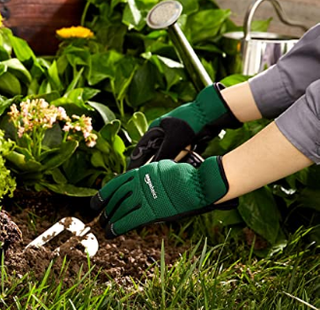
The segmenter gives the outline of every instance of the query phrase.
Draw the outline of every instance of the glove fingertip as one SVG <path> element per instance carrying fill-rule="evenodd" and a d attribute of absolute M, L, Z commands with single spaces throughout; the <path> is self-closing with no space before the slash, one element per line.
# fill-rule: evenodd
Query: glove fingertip
<path fill-rule="evenodd" d="M 105 228 L 105 235 L 106 239 L 113 239 L 117 237 L 118 236 L 114 230 L 114 224 L 112 223 L 108 223 Z"/>
<path fill-rule="evenodd" d="M 96 211 L 100 211 L 103 207 L 104 205 L 104 201 L 101 196 L 99 191 L 97 194 L 91 197 L 90 204 L 90 208 Z"/>
<path fill-rule="evenodd" d="M 118 236 L 115 232 L 114 230 L 113 223 L 110 223 L 109 220 L 108 216 L 104 213 L 106 212 L 102 212 L 99 219 L 100 226 L 105 230 L 105 235 L 106 239 L 113 239 L 117 237 Z"/>

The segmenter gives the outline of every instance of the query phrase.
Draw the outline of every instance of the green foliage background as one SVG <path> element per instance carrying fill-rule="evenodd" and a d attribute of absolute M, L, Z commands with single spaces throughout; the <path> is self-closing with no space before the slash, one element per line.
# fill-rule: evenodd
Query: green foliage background
<path fill-rule="evenodd" d="M 41 162 L 36 170 L 24 156 L 21 165 L 7 157 L 8 166 L 16 177 L 19 184 L 25 184 L 38 190 L 47 189 L 63 194 L 78 196 L 89 196 L 116 175 L 125 172 L 129 153 L 148 127 L 148 122 L 183 103 L 194 99 L 196 91 L 165 30 L 154 31 L 146 26 L 145 18 L 148 12 L 159 0 L 88 0 L 82 18 L 82 24 L 94 31 L 95 37 L 91 39 L 67 39 L 62 41 L 56 55 L 48 57 L 35 55 L 26 42 L 14 36 L 8 28 L 2 28 L 0 34 L 0 108 L 1 118 L 0 127 L 5 130 L 7 138 L 15 139 L 6 114 L 8 107 L 25 99 L 43 98 L 52 104 L 63 107 L 71 114 L 87 114 L 93 118 L 95 130 L 99 137 L 96 148 L 89 149 L 81 144 L 71 150 L 62 150 L 59 146 L 54 159 L 65 158 L 59 165 L 46 166 Z M 241 198 L 239 208 L 231 211 L 217 211 L 194 219 L 194 229 L 210 237 L 214 227 L 234 227 L 235 234 L 247 225 L 266 240 L 270 247 L 261 255 L 270 254 L 286 245 L 286 234 L 302 225 L 315 227 L 311 235 L 313 240 L 320 241 L 319 219 L 320 203 L 320 167 L 313 166 L 285 179 L 260 189 Z M 240 67 L 240 56 L 223 38 L 223 33 L 242 29 L 233 24 L 229 18 L 231 11 L 221 9 L 211 0 L 181 0 L 184 10 L 178 22 L 213 81 L 221 81 L 228 86 L 244 81 L 248 78 L 237 73 Z M 226 132 L 223 138 L 213 139 L 203 156 L 222 155 L 241 144 L 264 127 L 269 121 L 263 121 L 246 123 L 241 129 Z M 52 130 L 47 137 L 47 147 L 53 147 L 57 141 L 59 132 Z M 266 31 L 271 20 L 257 21 L 253 24 L 254 30 Z"/>

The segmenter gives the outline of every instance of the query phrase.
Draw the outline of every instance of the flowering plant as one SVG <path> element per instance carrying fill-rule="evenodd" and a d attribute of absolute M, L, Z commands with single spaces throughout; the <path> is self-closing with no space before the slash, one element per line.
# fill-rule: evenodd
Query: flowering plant
<path fill-rule="evenodd" d="M 74 115 L 70 118 L 67 114 L 64 108 L 50 105 L 43 99 L 28 100 L 20 103 L 20 112 L 15 104 L 12 104 L 8 113 L 10 120 L 14 125 L 17 130 L 16 132 L 17 136 L 16 141 L 18 145 L 22 146 L 27 141 L 26 146 L 28 150 L 36 160 L 40 159 L 43 151 L 47 151 L 45 147 L 43 147 L 43 142 L 47 131 L 60 121 L 64 123 L 62 130 L 64 133 L 62 138 L 62 142 L 66 142 L 68 140 L 75 140 L 79 141 L 82 138 L 85 140 L 87 146 L 92 147 L 95 145 L 97 137 L 92 131 L 93 129 L 91 122 L 91 118 L 84 115 L 80 116 Z M 77 133 L 82 133 L 82 137 L 81 136 Z"/>
<path fill-rule="evenodd" d="M 12 170 L 17 173 L 17 178 L 23 181 L 24 184 L 35 185 L 36 188 L 49 187 L 53 190 L 52 183 L 58 183 L 65 187 L 67 180 L 63 173 L 59 168 L 70 159 L 82 142 L 87 147 L 94 147 L 98 137 L 93 131 L 90 117 L 73 115 L 69 117 L 64 108 L 55 106 L 47 102 L 43 99 L 29 99 L 20 103 L 19 107 L 15 104 L 11 105 L 8 114 L 9 119 L 6 128 L 12 126 L 11 131 L 11 137 L 15 142 L 15 147 L 6 156 Z M 92 194 L 93 190 L 89 190 L 88 193 Z"/>

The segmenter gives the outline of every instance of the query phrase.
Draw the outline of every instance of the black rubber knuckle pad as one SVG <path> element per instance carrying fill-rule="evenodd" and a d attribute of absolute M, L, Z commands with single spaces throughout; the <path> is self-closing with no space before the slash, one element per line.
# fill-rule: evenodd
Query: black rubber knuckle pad
<path fill-rule="evenodd" d="M 108 239 L 113 239 L 117 237 L 119 235 L 115 234 L 115 233 L 113 229 L 113 224 L 109 223 L 108 223 L 105 228 L 105 237 Z"/>
<path fill-rule="evenodd" d="M 105 204 L 105 203 L 101 198 L 99 194 L 99 193 L 91 197 L 90 204 L 91 209 L 95 210 L 96 211 L 101 211 Z"/>

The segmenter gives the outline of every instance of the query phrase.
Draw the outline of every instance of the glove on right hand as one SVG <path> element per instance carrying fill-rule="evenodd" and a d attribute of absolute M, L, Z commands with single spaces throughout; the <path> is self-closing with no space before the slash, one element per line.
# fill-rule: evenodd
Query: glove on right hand
<path fill-rule="evenodd" d="M 186 146 L 199 144 L 207 142 L 216 136 L 223 128 L 239 128 L 242 124 L 235 117 L 230 110 L 219 91 L 223 88 L 222 84 L 216 83 L 203 89 L 198 95 L 194 101 L 183 105 L 164 115 L 158 118 L 152 122 L 147 132 L 141 139 L 134 150 L 131 155 L 131 160 L 128 168 L 129 170 L 143 165 L 153 157 L 152 161 L 158 161 L 162 159 L 174 159 Z"/>
<path fill-rule="evenodd" d="M 148 164 L 128 172 L 115 178 L 105 185 L 91 200 L 91 208 L 95 210 L 105 209 L 100 218 L 105 229 L 107 238 L 113 238 L 141 226 L 152 223 L 162 221 L 170 221 L 180 219 L 187 216 L 204 213 L 214 209 L 228 208 L 237 206 L 237 201 L 233 200 L 217 205 L 212 204 L 227 194 L 228 188 L 228 183 L 226 179 L 220 157 L 210 157 L 203 162 L 198 170 L 187 163 L 176 163 L 170 160 L 164 160 Z"/>

